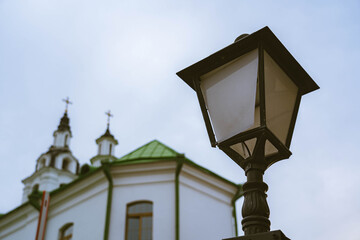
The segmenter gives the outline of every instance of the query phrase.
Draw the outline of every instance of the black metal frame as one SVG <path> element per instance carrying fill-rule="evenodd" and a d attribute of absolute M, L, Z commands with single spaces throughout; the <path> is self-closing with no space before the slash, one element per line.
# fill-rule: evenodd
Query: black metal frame
<path fill-rule="evenodd" d="M 289 150 L 266 126 L 260 126 L 262 127 L 255 128 L 239 134 L 233 137 L 218 144 L 219 149 L 226 153 L 229 157 L 245 170 L 248 163 L 252 161 L 256 161 L 259 159 L 264 159 L 265 161 L 266 167 L 268 167 L 274 163 L 283 159 L 289 158 L 292 153 Z M 233 145 L 244 141 L 256 138 L 256 142 L 254 150 L 253 155 L 248 158 L 244 158 L 231 148 L 232 144 Z M 267 140 L 276 148 L 278 152 L 271 154 L 267 156 L 264 156 L 264 151 L 266 140 Z"/>
<path fill-rule="evenodd" d="M 211 145 L 212 147 L 216 147 L 217 144 L 214 132 L 212 126 L 210 118 L 208 114 L 208 110 L 207 110 L 204 98 L 200 86 L 200 79 L 193 78 L 193 84 L 194 84 L 199 102 L 203 117 L 206 127 Z"/>
<path fill-rule="evenodd" d="M 181 78 L 195 90 L 199 101 L 209 138 L 212 147 L 217 146 L 223 151 L 240 166 L 244 168 L 247 162 L 259 157 L 259 151 L 269 166 L 277 161 L 288 158 L 291 154 L 289 150 L 291 140 L 302 95 L 317 89 L 317 85 L 286 49 L 271 31 L 268 27 L 266 27 L 238 41 L 185 69 L 177 73 Z M 260 127 L 249 130 L 238 134 L 222 142 L 217 142 L 205 102 L 203 94 L 200 87 L 201 76 L 255 49 L 258 49 L 258 80 L 260 96 Z M 296 98 L 291 120 L 289 126 L 288 133 L 284 144 L 267 128 L 266 123 L 265 83 L 264 68 L 264 51 L 266 51 L 269 55 L 279 66 L 293 81 L 298 88 L 298 93 Z M 252 139 L 250 138 L 257 138 L 253 156 L 245 159 L 231 148 L 232 145 Z M 277 150 L 278 152 L 265 157 L 263 150 L 267 139 Z"/>
<path fill-rule="evenodd" d="M 238 239 L 258 239 L 257 236 L 261 239 L 269 237 L 270 224 L 269 217 L 270 211 L 266 199 L 266 194 L 268 187 L 263 181 L 263 174 L 268 167 L 279 160 L 285 159 L 290 157 L 291 153 L 289 149 L 300 103 L 302 95 L 306 94 L 319 88 L 317 85 L 275 36 L 267 26 L 257 32 L 242 38 L 234 43 L 185 69 L 176 74 L 196 91 L 201 110 L 212 147 L 217 146 L 234 161 L 243 168 L 247 177 L 247 182 L 243 185 L 244 197 L 244 201 L 242 211 L 242 227 L 245 235 L 251 235 L 251 237 L 241 237 Z M 257 80 L 259 94 L 260 114 L 260 126 L 247 130 L 217 144 L 216 139 L 200 84 L 202 76 L 232 61 L 254 49 L 258 49 L 258 73 Z M 290 78 L 298 88 L 298 92 L 296 98 L 285 142 L 280 141 L 267 126 L 266 119 L 265 87 L 264 64 L 264 51 L 266 51 L 269 55 Z M 247 149 L 249 157 L 245 158 L 230 147 L 238 143 L 243 143 Z M 277 149 L 277 152 L 266 155 L 265 150 L 267 140 Z M 257 139 L 252 154 L 244 142 L 251 139 Z M 262 234 L 258 235 L 256 234 L 268 232 L 268 234 Z M 280 234 L 282 239 L 288 239 Z"/>
<path fill-rule="evenodd" d="M 208 134 L 210 142 L 212 147 L 216 147 L 216 145 L 230 157 L 235 162 L 244 169 L 249 161 L 260 158 L 265 158 L 268 167 L 277 161 L 284 159 L 289 158 L 291 154 L 289 150 L 292 135 L 296 119 L 301 97 L 301 94 L 298 93 L 296 99 L 292 116 L 290 123 L 285 145 L 267 128 L 266 123 L 265 83 L 264 62 L 264 53 L 265 49 L 260 41 L 258 47 L 258 79 L 260 95 L 260 127 L 255 128 L 238 134 L 226 140 L 219 143 L 216 140 L 214 131 L 211 122 L 200 85 L 200 78 L 193 78 L 193 83 L 200 105 L 201 110 Z M 243 142 L 255 138 L 256 138 L 256 144 L 254 150 L 254 154 L 248 158 L 244 158 L 231 148 L 232 145 Z M 259 156 L 260 151 L 264 155 L 263 149 L 265 148 L 266 139 L 276 148 L 278 152 L 267 156 Z M 243 52 L 242 55 L 243 55 L 255 49 L 249 49 L 247 52 Z"/>

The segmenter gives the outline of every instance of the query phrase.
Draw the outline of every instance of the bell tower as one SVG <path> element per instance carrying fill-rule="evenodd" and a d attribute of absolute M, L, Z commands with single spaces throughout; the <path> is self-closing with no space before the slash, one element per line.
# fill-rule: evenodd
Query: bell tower
<path fill-rule="evenodd" d="M 35 172 L 30 176 L 21 181 L 24 183 L 22 202 L 26 202 L 30 193 L 35 190 L 42 191 L 51 191 L 57 188 L 62 184 L 66 184 L 72 181 L 77 177 L 79 166 L 79 162 L 72 154 L 70 148 L 70 140 L 72 135 L 69 123 L 70 121 L 67 113 L 68 111 L 68 105 L 72 103 L 67 99 L 62 100 L 66 102 L 66 108 L 63 116 L 60 121 L 57 130 L 55 130 L 53 135 L 54 139 L 53 142 L 48 151 L 40 155 L 36 162 Z"/>
<path fill-rule="evenodd" d="M 107 128 L 104 134 L 97 139 L 96 138 L 96 143 L 98 146 L 98 154 L 90 160 L 93 166 L 97 166 L 95 167 L 101 166 L 101 162 L 104 161 L 112 161 L 117 159 L 114 156 L 115 151 L 115 146 L 118 145 L 118 142 L 110 132 L 109 128 L 110 124 L 110 118 L 114 116 L 109 111 L 105 113 L 108 117 L 107 124 Z"/>

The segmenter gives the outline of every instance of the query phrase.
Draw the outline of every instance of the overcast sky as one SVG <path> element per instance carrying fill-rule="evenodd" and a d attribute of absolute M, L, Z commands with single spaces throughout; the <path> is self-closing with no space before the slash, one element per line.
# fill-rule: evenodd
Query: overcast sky
<path fill-rule="evenodd" d="M 318 91 L 305 95 L 302 100 L 291 146 L 292 156 L 271 166 L 265 174 L 265 180 L 269 186 L 268 198 L 271 214 L 272 230 L 281 229 L 290 239 L 335 240 L 339 239 L 360 240 L 360 149 L 358 140 L 360 117 L 358 101 L 360 87 L 359 74 L 360 4 L 359 0 L 335 1 L 281 1 L 209 0 L 205 1 L 185 0 L 180 1 L 104 0 L 0 0 L 0 162 L 0 213 L 6 213 L 20 204 L 22 193 L 22 180 L 34 172 L 36 159 L 49 148 L 53 140 L 52 136 L 65 109 L 62 99 L 69 96 L 73 104 L 68 109 L 73 136 L 70 148 L 82 165 L 97 153 L 95 139 L 104 133 L 106 126 L 106 111 L 110 109 L 113 113 L 111 131 L 119 141 L 115 156 L 120 157 L 153 139 L 157 139 L 201 165 L 237 183 L 245 182 L 243 170 L 218 149 L 211 148 L 195 94 L 175 73 L 230 44 L 242 33 L 252 33 L 265 26 L 269 27 L 320 87 Z M 239 219 L 242 202 L 237 203 Z"/>

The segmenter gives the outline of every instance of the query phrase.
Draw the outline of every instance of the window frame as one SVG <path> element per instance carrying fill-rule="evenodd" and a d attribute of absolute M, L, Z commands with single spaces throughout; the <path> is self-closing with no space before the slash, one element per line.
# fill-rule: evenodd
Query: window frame
<path fill-rule="evenodd" d="M 64 140 L 64 146 L 66 147 L 69 145 L 67 144 L 68 138 L 68 134 L 66 134 Z"/>
<path fill-rule="evenodd" d="M 38 162 L 37 170 L 39 170 L 45 167 L 46 167 L 46 159 L 47 158 L 43 157 L 39 159 Z"/>
<path fill-rule="evenodd" d="M 73 236 L 73 229 L 70 235 L 72 236 L 66 235 L 68 236 L 64 236 L 66 229 L 67 231 L 70 227 L 74 228 L 74 223 L 72 222 L 70 222 L 65 224 L 59 229 L 59 235 L 58 239 L 61 240 L 70 240 L 74 239 Z M 70 237 L 72 238 L 69 238 Z"/>
<path fill-rule="evenodd" d="M 70 171 L 70 167 L 71 161 L 69 158 L 66 157 L 62 159 L 62 164 L 61 169 L 63 170 Z"/>
<path fill-rule="evenodd" d="M 140 200 L 142 201 L 137 201 L 129 203 L 126 206 L 126 213 L 125 236 L 125 240 L 129 239 L 128 238 L 128 232 L 129 218 L 133 217 L 138 217 L 139 219 L 139 239 L 137 240 L 141 240 L 142 224 L 142 218 L 145 217 L 152 217 L 151 240 L 154 237 L 152 236 L 153 232 L 153 202 L 148 200 Z M 134 205 L 140 204 L 142 203 L 150 203 L 152 206 L 152 212 L 138 213 L 134 213 L 130 214 L 129 211 L 129 207 L 133 206 Z"/>

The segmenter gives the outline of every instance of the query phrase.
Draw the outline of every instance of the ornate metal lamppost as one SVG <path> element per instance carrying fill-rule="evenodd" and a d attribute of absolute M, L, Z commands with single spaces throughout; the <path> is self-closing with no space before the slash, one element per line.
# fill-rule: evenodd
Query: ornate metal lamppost
<path fill-rule="evenodd" d="M 190 87 L 196 91 L 203 117 L 212 147 L 217 146 L 244 170 L 248 181 L 243 185 L 244 195 L 242 228 L 246 236 L 234 238 L 239 240 L 252 239 L 288 239 L 279 231 L 270 232 L 269 209 L 266 198 L 267 184 L 263 182 L 263 175 L 266 169 L 274 163 L 280 160 L 289 158 L 291 154 L 289 149 L 302 95 L 309 93 L 319 88 L 318 86 L 282 44 L 269 28 L 265 27 L 250 35 L 244 34 L 237 38 L 234 43 L 177 73 Z"/>

